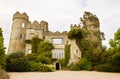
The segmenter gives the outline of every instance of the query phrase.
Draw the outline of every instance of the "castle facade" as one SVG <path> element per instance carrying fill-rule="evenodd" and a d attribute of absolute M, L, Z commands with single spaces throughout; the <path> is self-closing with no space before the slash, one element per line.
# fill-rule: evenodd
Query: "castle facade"
<path fill-rule="evenodd" d="M 36 21 L 35 20 L 32 24 L 29 20 L 29 16 L 25 13 L 21 13 L 17 12 L 13 15 L 13 21 L 10 40 L 8 51 L 8 54 L 19 51 L 22 51 L 26 53 L 27 54 L 31 53 L 31 44 L 25 43 L 25 40 L 32 39 L 33 36 L 37 36 L 41 39 L 45 41 L 47 41 L 51 42 L 54 46 L 54 50 L 52 50 L 52 58 L 64 58 L 65 54 L 64 53 L 64 49 L 66 44 L 71 44 L 71 46 L 70 51 L 71 55 L 70 59 L 71 58 L 70 62 L 72 63 L 73 62 L 78 61 L 79 58 L 81 58 L 81 52 L 76 44 L 74 40 L 69 40 L 67 36 L 67 31 L 65 31 L 61 33 L 57 31 L 58 32 L 53 32 L 49 31 L 48 27 L 48 23 L 45 21 L 41 21 L 40 23 Z"/>
<path fill-rule="evenodd" d="M 11 34 L 9 45 L 8 52 L 8 54 L 19 51 L 22 51 L 26 53 L 27 54 L 31 53 L 31 48 L 32 48 L 31 44 L 25 43 L 25 40 L 29 40 L 32 39 L 33 36 L 37 36 L 41 39 L 45 41 L 49 41 L 50 42 L 54 45 L 54 49 L 52 51 L 52 58 L 64 58 L 65 54 L 64 49 L 66 44 L 69 44 L 70 46 L 70 57 L 69 64 L 72 63 L 77 62 L 82 56 L 82 55 L 81 51 L 77 45 L 75 40 L 70 40 L 67 35 L 67 31 L 65 31 L 61 33 L 57 31 L 58 32 L 53 32 L 49 31 L 48 27 L 48 23 L 46 21 L 36 22 L 38 21 L 31 22 L 29 21 L 29 17 L 26 13 L 22 13 L 16 12 L 13 16 L 13 20 Z M 95 23 L 90 21 L 91 20 L 86 20 L 86 26 L 89 31 L 91 31 L 91 33 L 88 38 L 88 39 L 93 40 L 97 40 L 97 36 L 96 38 L 94 34 L 96 31 L 99 31 L 99 27 L 97 27 L 93 24 L 91 23 Z M 76 25 L 71 25 L 71 29 L 76 27 L 79 28 L 81 27 Z"/>

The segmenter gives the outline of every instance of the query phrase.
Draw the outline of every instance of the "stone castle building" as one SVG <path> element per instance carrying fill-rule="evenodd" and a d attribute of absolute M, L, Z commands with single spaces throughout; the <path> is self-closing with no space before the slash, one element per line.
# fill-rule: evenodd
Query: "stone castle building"
<path fill-rule="evenodd" d="M 45 41 L 47 41 L 51 42 L 54 46 L 54 50 L 52 50 L 52 58 L 64 58 L 65 55 L 64 50 L 66 44 L 70 44 L 71 45 L 70 48 L 70 55 L 71 53 L 69 63 L 73 63 L 79 60 L 82 56 L 81 50 L 80 50 L 76 44 L 76 42 L 77 41 L 68 39 L 67 35 L 67 31 L 65 31 L 61 33 L 57 31 L 58 32 L 53 32 L 49 31 L 48 27 L 48 23 L 45 21 L 41 21 L 40 23 L 36 21 L 35 20 L 32 24 L 29 20 L 29 16 L 25 13 L 21 13 L 17 12 L 13 15 L 13 20 L 11 34 L 9 45 L 8 52 L 8 54 L 19 51 L 22 51 L 26 53 L 27 54 L 31 53 L 31 44 L 25 43 L 25 40 L 31 39 L 32 37 L 37 35 L 39 38 Z M 95 31 L 99 31 L 99 27 L 97 28 L 93 25 L 90 24 L 94 22 L 92 22 L 89 20 L 86 21 L 87 29 L 91 31 L 92 31 L 91 34 L 88 39 L 92 39 L 90 40 L 96 39 L 96 36 L 95 38 L 93 34 L 94 32 Z M 75 25 L 71 25 L 71 29 L 76 27 L 80 28 L 80 26 Z"/>

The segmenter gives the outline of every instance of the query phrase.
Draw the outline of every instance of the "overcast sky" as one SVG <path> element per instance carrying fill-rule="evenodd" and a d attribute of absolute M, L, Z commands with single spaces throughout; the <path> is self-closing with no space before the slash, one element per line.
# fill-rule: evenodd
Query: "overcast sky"
<path fill-rule="evenodd" d="M 5 46 L 8 47 L 12 25 L 12 21 L 13 15 L 16 11 L 19 11 L 21 13 L 26 12 L 29 17 L 29 19 L 32 23 L 35 19 L 36 20 L 39 22 L 42 20 L 44 20 L 48 22 L 49 24 L 49 29 L 52 31 L 62 31 L 69 30 L 70 24 L 79 24 L 80 22 L 80 16 L 81 18 L 84 12 L 85 11 L 89 11 L 94 14 L 99 18 L 100 24 L 100 30 L 105 33 L 105 37 L 106 39 L 103 43 L 103 45 L 108 45 L 109 40 L 113 38 L 114 34 L 120 26 L 120 0 L 0 0 L 0 27 L 2 27 L 5 40 Z"/>

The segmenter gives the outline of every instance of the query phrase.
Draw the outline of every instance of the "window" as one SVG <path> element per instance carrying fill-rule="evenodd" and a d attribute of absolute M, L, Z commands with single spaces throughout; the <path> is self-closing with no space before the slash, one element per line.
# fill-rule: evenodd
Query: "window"
<path fill-rule="evenodd" d="M 29 40 L 30 38 L 31 40 L 34 35 L 34 33 L 30 33 L 29 36 Z"/>
<path fill-rule="evenodd" d="M 20 34 L 20 39 L 24 39 L 24 34 Z"/>
<path fill-rule="evenodd" d="M 62 49 L 53 49 L 52 52 L 52 58 L 64 58 L 64 50 Z"/>
<path fill-rule="evenodd" d="M 52 44 L 64 44 L 64 39 L 62 38 L 52 38 Z"/>
<path fill-rule="evenodd" d="M 29 54 L 33 51 L 31 49 L 28 49 L 27 53 Z"/>
<path fill-rule="evenodd" d="M 21 27 L 22 25 L 22 28 L 25 28 L 25 23 L 22 23 Z"/>

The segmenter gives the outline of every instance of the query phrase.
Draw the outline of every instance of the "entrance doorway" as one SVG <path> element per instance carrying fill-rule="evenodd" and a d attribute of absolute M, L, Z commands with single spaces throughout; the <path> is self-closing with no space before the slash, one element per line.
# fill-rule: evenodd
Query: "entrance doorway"
<path fill-rule="evenodd" d="M 58 62 L 57 61 L 55 65 L 56 69 L 56 70 L 60 70 L 60 63 Z"/>

